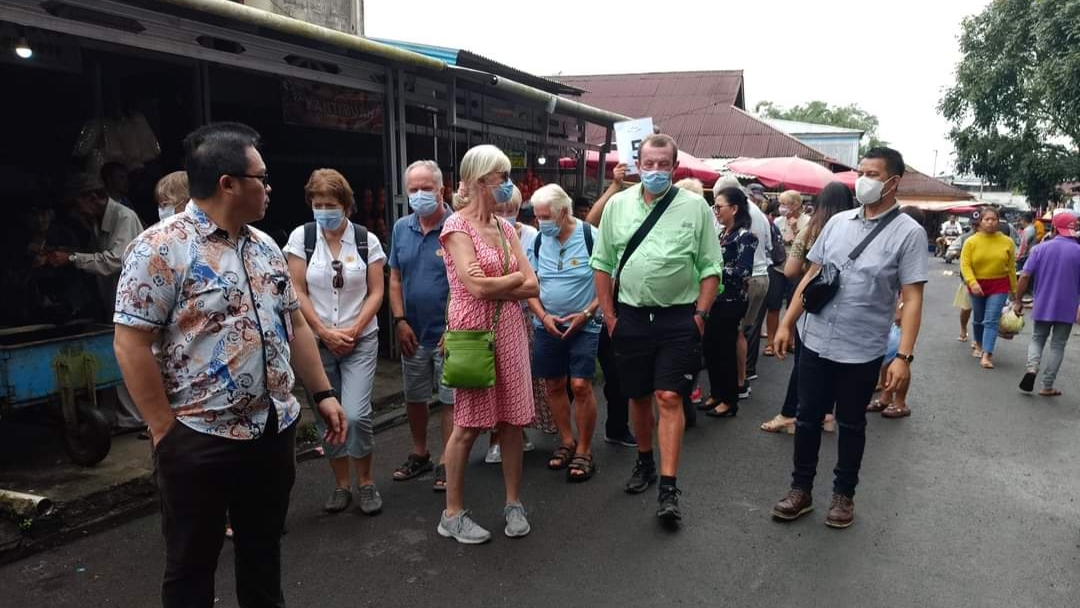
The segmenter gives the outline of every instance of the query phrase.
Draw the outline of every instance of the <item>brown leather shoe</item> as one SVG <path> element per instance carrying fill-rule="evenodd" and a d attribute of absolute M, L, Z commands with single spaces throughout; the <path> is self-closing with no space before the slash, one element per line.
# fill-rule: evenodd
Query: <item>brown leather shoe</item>
<path fill-rule="evenodd" d="M 811 495 L 806 491 L 799 489 L 792 489 L 772 508 L 771 515 L 777 519 L 787 521 L 792 521 L 813 510 Z"/>
<path fill-rule="evenodd" d="M 852 498 L 838 494 L 833 494 L 825 522 L 826 525 L 833 528 L 846 528 L 852 525 L 854 521 L 854 506 Z"/>

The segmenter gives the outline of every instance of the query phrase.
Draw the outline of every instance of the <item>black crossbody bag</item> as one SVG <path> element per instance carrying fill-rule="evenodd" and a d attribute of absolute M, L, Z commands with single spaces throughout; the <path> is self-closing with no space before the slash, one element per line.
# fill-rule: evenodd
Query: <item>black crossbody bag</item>
<path fill-rule="evenodd" d="M 644 221 L 632 235 L 622 255 L 614 277 L 614 293 L 613 298 L 616 305 L 618 304 L 618 298 L 621 273 L 628 260 L 647 236 L 674 199 L 679 189 L 672 185 L 666 194 L 657 204 Z"/>
<path fill-rule="evenodd" d="M 842 271 L 850 267 L 866 248 L 899 214 L 899 208 L 892 211 L 881 219 L 875 227 L 856 247 L 848 256 L 848 260 L 842 268 L 830 262 L 825 263 L 805 287 L 802 296 L 803 305 L 805 311 L 812 314 L 818 314 L 835 296 L 839 289 Z"/>

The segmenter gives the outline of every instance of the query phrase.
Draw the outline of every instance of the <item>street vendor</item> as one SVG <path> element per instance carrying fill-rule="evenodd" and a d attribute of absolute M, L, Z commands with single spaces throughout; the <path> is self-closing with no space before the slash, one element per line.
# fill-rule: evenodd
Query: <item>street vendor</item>
<path fill-rule="evenodd" d="M 70 193 L 73 198 L 71 209 L 74 220 L 94 235 L 88 252 L 74 252 L 61 248 L 46 249 L 44 256 L 46 263 L 56 268 L 71 267 L 93 276 L 96 280 L 103 311 L 106 317 L 111 316 L 115 304 L 117 285 L 125 251 L 128 246 L 143 230 L 140 220 L 134 211 L 115 200 L 107 193 L 104 182 L 99 175 L 83 174 L 72 179 Z M 119 408 L 116 426 L 121 430 L 146 428 L 124 385 L 118 388 Z"/>

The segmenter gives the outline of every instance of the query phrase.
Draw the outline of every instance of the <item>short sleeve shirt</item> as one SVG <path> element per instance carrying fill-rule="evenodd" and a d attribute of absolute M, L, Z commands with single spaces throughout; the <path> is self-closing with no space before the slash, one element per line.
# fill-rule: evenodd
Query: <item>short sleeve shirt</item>
<path fill-rule="evenodd" d="M 338 258 L 342 263 L 342 289 L 333 288 L 333 280 L 336 274 L 332 267 L 334 259 L 322 229 L 317 228 L 315 248 L 307 265 L 306 278 L 308 296 L 321 322 L 328 328 L 345 328 L 351 326 L 359 317 L 368 292 L 368 266 L 385 261 L 386 257 L 378 237 L 371 231 L 367 232 L 368 259 L 366 265 L 360 258 L 356 240 L 356 230 L 351 221 L 341 236 L 341 248 Z M 283 252 L 303 260 L 306 256 L 304 244 L 304 226 L 299 226 L 292 232 Z M 378 331 L 377 314 L 359 334 L 362 338 Z"/>
<path fill-rule="evenodd" d="M 625 265 L 620 280 L 619 302 L 636 307 L 669 307 L 696 302 L 702 279 L 722 274 L 722 255 L 712 219 L 713 214 L 702 197 L 681 188 L 669 207 Z M 613 276 L 632 235 L 648 216 L 654 207 L 645 204 L 640 184 L 614 195 L 605 208 L 591 260 L 592 268 Z"/>
<path fill-rule="evenodd" d="M 1034 306 L 1031 317 L 1037 322 L 1074 323 L 1077 316 L 1077 310 L 1080 305 L 1080 244 L 1076 240 L 1058 236 L 1041 244 L 1032 249 L 1024 268 L 1023 273 L 1034 277 Z"/>
<path fill-rule="evenodd" d="M 865 363 L 885 355 L 890 327 L 893 323 L 898 293 L 902 286 L 927 282 L 928 278 L 927 236 L 924 229 L 906 214 L 901 214 L 873 240 L 854 262 L 850 262 L 848 255 L 886 214 L 868 220 L 864 219 L 864 208 L 838 213 L 829 220 L 807 255 L 808 261 L 821 265 L 831 263 L 841 268 L 839 292 L 819 314 L 805 313 L 801 323 L 801 335 L 805 345 L 825 359 L 840 363 Z"/>
<path fill-rule="evenodd" d="M 574 230 L 563 244 L 557 237 L 540 237 L 540 259 L 535 256 L 535 241 L 525 252 L 538 277 L 541 303 L 546 311 L 557 317 L 561 317 L 581 312 L 595 299 L 596 295 L 593 272 L 589 265 L 590 258 L 583 230 L 591 230 L 595 248 L 596 228 L 577 219 Z M 592 322 L 586 324 L 582 331 L 598 333 L 600 329 L 599 323 Z M 538 327 L 543 325 L 540 319 L 533 319 Z"/>
<path fill-rule="evenodd" d="M 194 202 L 189 202 L 185 211 L 152 227 L 136 238 L 128 248 L 120 278 L 113 322 L 138 329 L 160 332 L 161 338 L 154 346 L 168 400 L 178 421 L 199 432 L 236 440 L 258 439 L 265 432 L 271 406 L 275 407 L 279 431 L 296 422 L 301 408 L 293 395 L 294 377 L 290 363 L 291 313 L 299 308 L 282 252 L 266 233 L 245 226 L 234 243 Z"/>
<path fill-rule="evenodd" d="M 444 210 L 443 221 L 425 235 L 422 230 L 419 219 L 415 213 L 399 219 L 394 225 L 390 247 L 389 265 L 401 274 L 406 321 L 416 334 L 420 345 L 427 347 L 436 347 L 445 330 L 447 299 L 449 288 L 444 259 L 444 251 L 439 239 L 443 226 L 452 213 L 447 206 Z"/>

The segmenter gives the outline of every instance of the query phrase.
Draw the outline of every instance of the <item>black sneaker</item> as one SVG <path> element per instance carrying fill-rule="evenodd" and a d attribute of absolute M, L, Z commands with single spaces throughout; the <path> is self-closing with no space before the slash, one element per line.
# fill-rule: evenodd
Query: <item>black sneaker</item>
<path fill-rule="evenodd" d="M 681 511 L 679 507 L 679 496 L 682 492 L 674 486 L 665 486 L 661 485 L 659 489 L 657 517 L 662 523 L 670 525 L 677 524 L 682 518 Z"/>
<path fill-rule="evenodd" d="M 605 434 L 604 439 L 607 443 L 634 448 L 638 447 L 638 443 L 635 437 L 627 430 L 623 435 L 613 436 Z"/>
<path fill-rule="evenodd" d="M 739 392 L 738 395 L 739 399 L 749 399 L 751 396 L 751 388 L 748 384 L 738 388 Z"/>
<path fill-rule="evenodd" d="M 635 465 L 631 476 L 624 486 L 624 492 L 631 494 L 639 494 L 645 492 L 649 486 L 657 481 L 658 477 L 656 471 L 655 463 L 644 463 L 639 460 Z"/>

